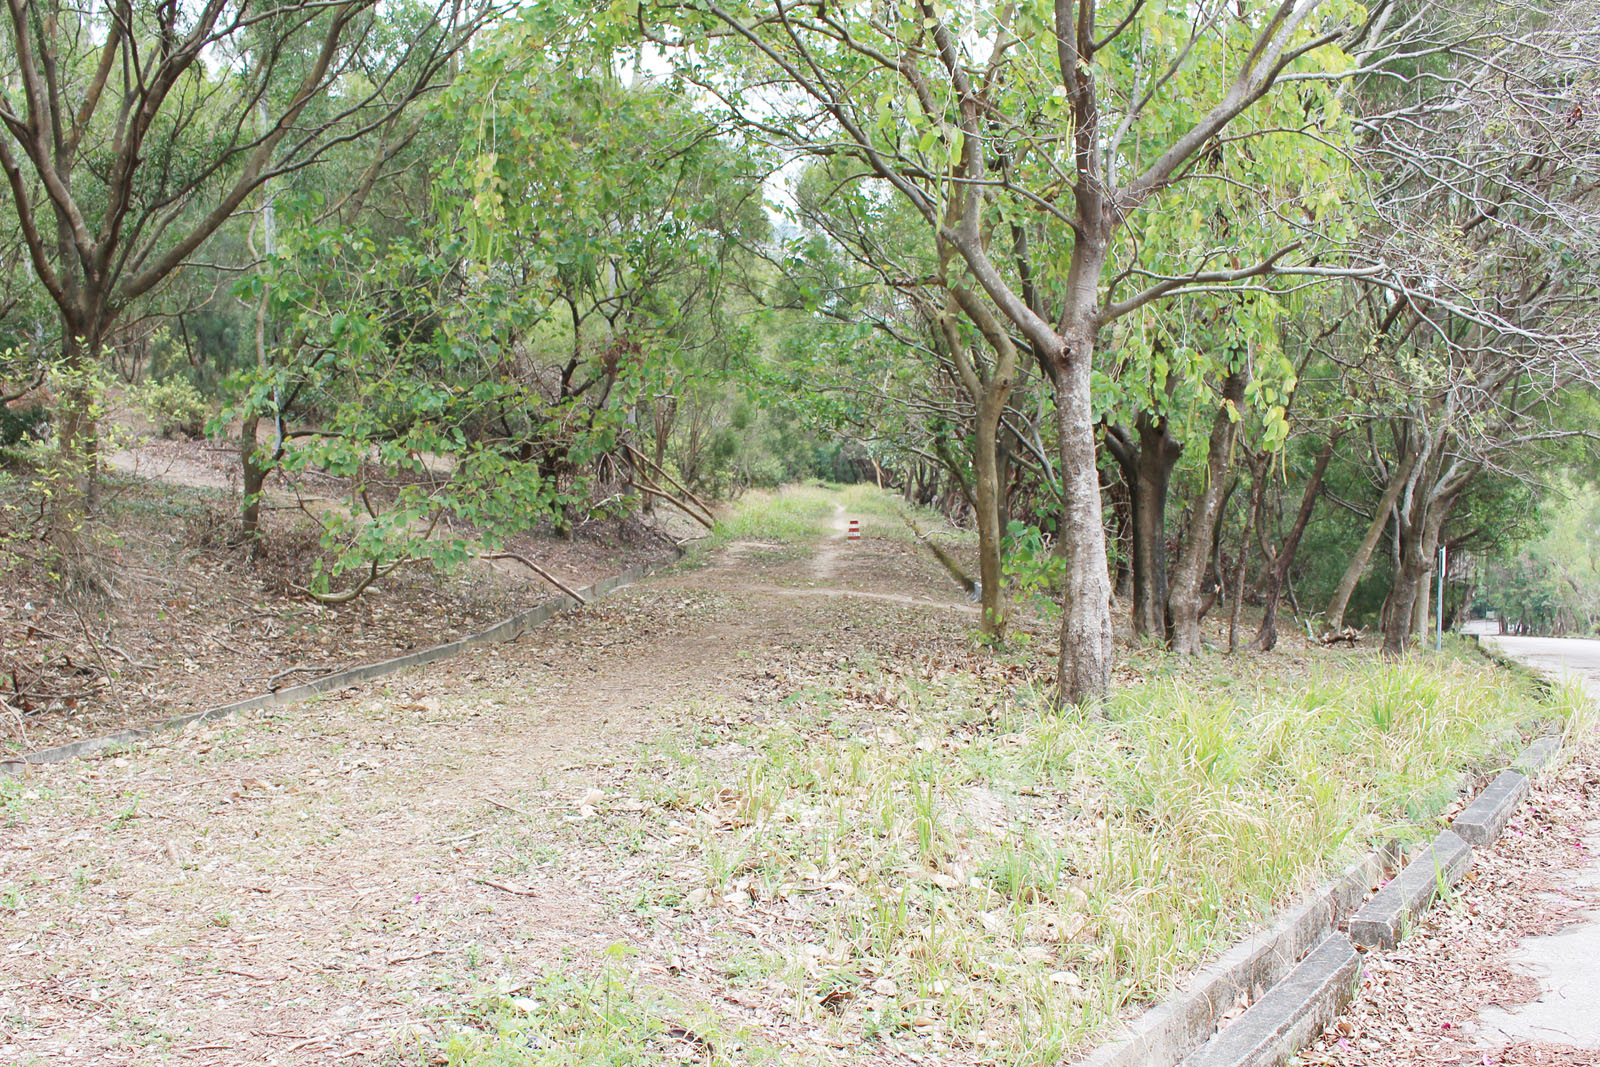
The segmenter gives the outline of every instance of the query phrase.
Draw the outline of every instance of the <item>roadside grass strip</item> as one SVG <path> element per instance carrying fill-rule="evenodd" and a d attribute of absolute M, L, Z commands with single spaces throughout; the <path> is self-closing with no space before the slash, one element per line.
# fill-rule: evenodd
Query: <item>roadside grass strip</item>
<path fill-rule="evenodd" d="M 1510 758 L 1540 721 L 1572 713 L 1571 695 L 1556 693 L 1541 707 L 1525 681 L 1477 661 L 1416 659 L 1395 665 L 1344 658 L 1262 667 L 1258 661 L 1194 664 L 1118 692 L 1100 720 L 1050 709 L 1045 679 L 1018 661 L 952 670 L 925 664 L 869 662 L 837 672 L 791 696 L 778 721 L 747 725 L 733 737 L 688 738 L 644 752 L 625 788 L 634 794 L 590 820 L 562 828 L 571 849 L 628 854 L 636 884 L 612 903 L 656 936 L 723 955 L 719 972 L 830 1044 L 883 1041 L 995 1064 L 1047 1064 L 1074 1053 L 1248 931 L 1295 893 L 1380 842 L 1430 837 L 1467 769 Z M 763 934 L 734 942 L 720 928 L 730 917 Z"/>

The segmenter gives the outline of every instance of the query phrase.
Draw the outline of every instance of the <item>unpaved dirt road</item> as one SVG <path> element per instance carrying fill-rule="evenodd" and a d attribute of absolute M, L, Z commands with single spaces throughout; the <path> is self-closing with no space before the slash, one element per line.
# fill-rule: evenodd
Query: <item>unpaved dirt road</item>
<path fill-rule="evenodd" d="M 642 742 L 702 730 L 716 707 L 760 690 L 780 653 L 831 656 L 865 646 L 893 655 L 967 639 L 956 590 L 914 546 L 885 538 L 846 544 L 835 535 L 822 549 L 745 543 L 723 547 L 702 567 L 661 576 L 557 620 L 524 638 L 308 704 L 220 722 L 107 759 L 35 768 L 0 794 L 0 1065 L 393 1063 L 399 1034 L 439 1036 L 441 1023 L 486 986 L 538 973 L 554 960 L 590 961 L 612 942 L 639 937 L 607 902 L 607 872 L 519 852 L 518 829 L 577 817 L 596 768 L 626 766 Z M 644 953 L 635 966 L 665 976 L 666 964 Z"/>

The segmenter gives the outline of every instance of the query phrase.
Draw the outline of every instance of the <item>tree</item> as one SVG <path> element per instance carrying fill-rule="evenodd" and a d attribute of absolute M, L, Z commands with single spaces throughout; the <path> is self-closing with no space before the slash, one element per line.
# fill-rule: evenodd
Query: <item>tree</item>
<path fill-rule="evenodd" d="M 181 270 L 264 183 L 314 165 L 338 144 L 380 134 L 415 100 L 439 86 L 450 61 L 490 11 L 455 0 L 385 9 L 381 18 L 374 0 L 334 2 L 145 4 L 124 0 L 88 7 L 49 0 L 11 0 L 0 41 L 0 164 L 35 276 L 58 312 L 62 366 L 79 381 L 125 310 Z M 94 503 L 95 424 L 81 383 L 67 401 L 61 453 L 85 467 L 80 485 Z"/>
<path fill-rule="evenodd" d="M 425 561 L 447 569 L 546 519 L 564 533 L 595 511 L 608 516 L 628 511 L 627 484 L 658 493 L 639 432 L 642 410 L 682 391 L 696 359 L 718 360 L 746 342 L 729 308 L 724 273 L 739 268 L 739 248 L 761 241 L 767 226 L 752 161 L 671 96 L 650 85 L 624 86 L 611 76 L 544 61 L 542 49 L 526 48 L 534 29 L 518 21 L 476 51 L 442 106 L 465 131 L 453 156 L 436 162 L 428 194 L 432 210 L 406 231 L 382 235 L 321 217 L 309 204 L 287 214 L 282 250 L 247 281 L 247 297 L 266 296 L 286 338 L 270 360 L 240 378 L 238 409 L 284 424 L 301 407 L 272 461 L 290 471 L 316 466 L 351 477 L 349 507 L 322 519 L 335 562 L 312 592 L 324 597 L 354 595 L 402 561 Z M 330 592 L 330 578 L 352 571 L 361 576 L 344 592 Z"/>
<path fill-rule="evenodd" d="M 1589 427 L 1561 425 L 1554 416 L 1570 391 L 1600 384 L 1600 325 L 1591 314 L 1600 286 L 1600 124 L 1584 109 L 1587 79 L 1600 38 L 1600 8 L 1584 2 L 1545 12 L 1486 2 L 1417 12 L 1418 33 L 1430 46 L 1377 63 L 1357 94 L 1363 160 L 1376 181 L 1372 217 L 1351 257 L 1358 266 L 1351 301 L 1355 331 L 1340 361 L 1377 405 L 1369 414 L 1393 450 L 1384 465 L 1387 489 L 1327 615 L 1335 625 L 1384 523 L 1392 519 L 1399 553 L 1385 624 L 1385 651 L 1397 656 L 1428 611 L 1429 578 L 1450 514 L 1476 479 L 1487 473 L 1524 477 L 1543 444 L 1593 435 Z M 1523 32 L 1505 34 L 1508 18 Z"/>
<path fill-rule="evenodd" d="M 1333 98 L 1322 76 L 1344 64 L 1333 44 L 1361 30 L 1357 10 L 1332 3 L 1282 3 L 1258 14 L 1218 3 L 1180 11 L 1135 3 L 1113 14 L 1089 0 L 966 12 L 937 10 L 928 0 L 876 9 L 721 4 L 700 0 L 660 39 L 686 57 L 685 68 L 742 126 L 802 154 L 850 156 L 909 205 L 966 276 L 958 285 L 1022 338 L 1054 387 L 1063 511 L 1060 532 L 1066 563 L 1059 683 L 1063 702 L 1094 701 L 1107 690 L 1112 655 L 1109 582 L 1096 457 L 1095 354 L 1101 331 L 1122 316 L 1187 288 L 1213 287 L 1262 276 L 1297 245 L 1230 263 L 1228 249 L 1207 249 L 1189 260 L 1183 273 L 1153 278 L 1111 271 L 1114 239 L 1125 230 L 1158 225 L 1164 195 L 1187 182 L 1222 178 L 1199 165 L 1209 145 L 1304 59 L 1319 73 L 1294 100 L 1302 123 Z M 700 56 L 718 51 L 720 41 L 736 47 L 740 58 L 702 69 Z M 786 91 L 766 94 L 754 87 L 781 78 Z"/>

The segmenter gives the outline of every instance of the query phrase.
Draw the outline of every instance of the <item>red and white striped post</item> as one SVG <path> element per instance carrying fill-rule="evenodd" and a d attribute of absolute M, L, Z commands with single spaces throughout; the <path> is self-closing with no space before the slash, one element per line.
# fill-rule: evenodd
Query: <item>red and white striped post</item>
<path fill-rule="evenodd" d="M 857 541 L 861 539 L 859 524 L 859 519 L 850 519 L 848 522 L 847 540 L 853 541 Z"/>

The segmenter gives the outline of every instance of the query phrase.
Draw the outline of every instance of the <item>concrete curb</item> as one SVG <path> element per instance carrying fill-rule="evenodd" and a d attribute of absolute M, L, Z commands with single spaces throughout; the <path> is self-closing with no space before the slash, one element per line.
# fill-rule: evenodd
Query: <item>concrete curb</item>
<path fill-rule="evenodd" d="M 0 759 L 0 775 L 22 773 L 29 765 L 57 763 L 90 756 L 158 734 L 180 730 L 192 723 L 205 722 L 249 711 L 294 704 L 326 692 L 455 656 L 479 646 L 509 641 L 579 605 L 570 597 L 564 595 L 507 618 L 489 628 L 460 639 L 384 660 L 321 676 L 306 683 L 138 727 Z M 686 553 L 678 547 L 669 560 L 633 567 L 576 591 L 588 603 L 680 561 Z"/>
<path fill-rule="evenodd" d="M 1466 872 L 1472 857 L 1472 847 L 1456 833 L 1448 829 L 1441 832 L 1429 846 L 1409 862 L 1400 875 L 1389 882 L 1353 916 L 1349 924 L 1349 935 L 1356 944 L 1365 948 L 1393 948 L 1399 941 L 1407 924 L 1428 908 L 1444 887 L 1454 883 Z"/>
<path fill-rule="evenodd" d="M 1285 912 L 1267 929 L 1241 942 L 1196 974 L 1185 990 L 1172 996 L 1128 1024 L 1125 1034 L 1095 1049 L 1081 1064 L 1085 1067 L 1170 1067 L 1210 1038 L 1224 1014 L 1242 999 L 1258 999 L 1293 970 L 1297 962 L 1318 946 L 1382 876 L 1384 868 L 1398 862 L 1398 850 L 1391 846 L 1367 855 Z"/>
<path fill-rule="evenodd" d="M 1183 1061 L 1184 1067 L 1267 1067 L 1283 1062 L 1323 1029 L 1349 1001 L 1361 970 L 1361 956 L 1347 936 L 1335 932 L 1324 939 L 1293 971 L 1218 1034 L 1217 1038 Z"/>
<path fill-rule="evenodd" d="M 1556 756 L 1562 745 L 1562 737 L 1558 735 L 1547 735 L 1534 740 L 1512 763 L 1512 769 L 1531 777 L 1542 771 Z"/>
<path fill-rule="evenodd" d="M 1448 828 L 1408 863 L 1403 872 L 1356 911 L 1356 907 L 1386 866 L 1399 860 L 1393 845 L 1363 858 L 1322 889 L 1284 913 L 1270 929 L 1247 940 L 1198 972 L 1188 987 L 1127 1024 L 1125 1032 L 1078 1061 L 1084 1067 L 1270 1067 L 1284 1062 L 1321 1032 L 1353 997 L 1360 971 L 1361 933 L 1375 940 L 1390 937 L 1389 948 L 1404 934 L 1406 924 L 1433 903 L 1443 878 L 1453 882 L 1470 866 L 1472 847 L 1464 837 L 1490 831 L 1497 836 L 1528 792 L 1527 775 L 1549 764 L 1562 745 L 1558 734 L 1535 739 L 1512 763 L 1525 773 L 1507 772 L 1496 778 L 1457 818 L 1462 834 Z M 1252 1002 L 1244 1013 L 1216 1030 L 1221 1015 L 1244 997 Z M 1349 937 L 1334 929 L 1348 916 Z"/>
<path fill-rule="evenodd" d="M 1506 770 L 1499 775 L 1452 821 L 1451 829 L 1469 844 L 1476 848 L 1492 844 L 1502 833 L 1512 814 L 1526 796 L 1530 787 L 1528 778 L 1515 770 Z"/>

